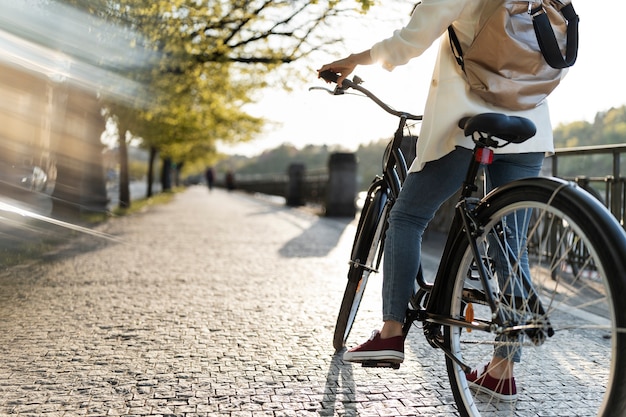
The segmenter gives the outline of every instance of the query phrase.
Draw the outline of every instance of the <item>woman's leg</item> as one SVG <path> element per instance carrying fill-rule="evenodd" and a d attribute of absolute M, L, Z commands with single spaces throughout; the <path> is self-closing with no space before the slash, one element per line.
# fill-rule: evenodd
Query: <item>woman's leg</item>
<path fill-rule="evenodd" d="M 488 186 L 489 190 L 515 180 L 528 177 L 536 177 L 541 169 L 544 157 L 544 153 L 528 153 L 526 154 L 510 154 L 496 155 L 492 164 L 487 169 Z M 493 358 L 487 371 L 492 377 L 499 379 L 511 378 L 513 374 L 513 364 L 521 361 L 521 349 L 509 344 L 495 348 Z M 519 240 L 515 238 L 507 243 L 515 253 L 519 253 L 520 267 L 525 274 L 530 274 L 528 265 L 525 241 L 520 242 L 523 247 L 518 248 Z M 515 219 L 513 215 L 508 223 L 518 228 L 514 236 L 525 236 L 528 225 L 526 219 Z M 501 288 L 507 288 L 513 294 L 522 291 L 523 286 L 508 282 L 500 282 Z M 495 251 L 492 255 L 496 264 L 507 264 L 507 261 L 499 251 Z M 498 276 L 510 275 L 501 269 Z"/>
<path fill-rule="evenodd" d="M 545 156 L 543 152 L 537 152 L 533 153 L 511 154 L 496 154 L 492 163 L 487 166 L 488 192 L 492 189 L 522 178 L 537 177 L 541 170 Z"/>
<path fill-rule="evenodd" d="M 368 341 L 345 352 L 343 356 L 344 360 L 353 362 L 384 361 L 399 363 L 404 360 L 404 339 L 402 335 L 402 328 L 408 303 L 413 290 L 420 263 L 420 254 L 422 235 L 427 225 L 440 205 L 459 189 L 468 166 L 472 152 L 462 148 L 457 149 L 439 160 L 427 163 L 421 171 L 409 174 L 389 216 L 389 227 L 386 233 L 383 266 L 383 327 L 380 332 L 374 332 Z"/>
<path fill-rule="evenodd" d="M 465 176 L 472 152 L 463 148 L 458 149 L 438 160 L 427 163 L 421 171 L 409 174 L 404 184 L 401 192 L 391 211 L 389 218 L 389 227 L 387 231 L 384 250 L 383 278 L 383 319 L 384 323 L 381 335 L 382 339 L 400 335 L 408 303 L 413 290 L 420 263 L 420 253 L 423 232 L 439 207 L 459 189 Z"/>

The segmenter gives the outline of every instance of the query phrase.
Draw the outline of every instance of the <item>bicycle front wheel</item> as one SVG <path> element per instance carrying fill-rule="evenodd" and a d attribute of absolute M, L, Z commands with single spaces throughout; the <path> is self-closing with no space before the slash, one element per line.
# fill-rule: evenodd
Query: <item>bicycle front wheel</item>
<path fill-rule="evenodd" d="M 455 281 L 447 287 L 447 309 L 450 316 L 475 325 L 483 325 L 483 331 L 463 325 L 444 327 L 444 343 L 459 362 L 474 368 L 495 360 L 505 359 L 504 364 L 512 363 L 517 395 L 506 397 L 493 395 L 493 390 L 501 394 L 513 391 L 512 384 L 502 388 L 491 385 L 491 390 L 469 381 L 463 368 L 454 360 L 447 358 L 447 367 L 452 389 L 460 414 L 464 416 L 536 416 L 551 415 L 584 416 L 626 416 L 626 310 L 621 305 L 626 289 L 626 235 L 612 215 L 595 199 L 572 184 L 550 179 L 529 179 L 513 183 L 487 196 L 486 201 L 477 208 L 478 221 L 484 232 L 477 239 L 479 258 L 478 262 L 466 239 L 458 239 L 448 277 Z M 495 308 L 489 304 L 477 272 L 481 268 L 486 272 L 488 285 L 496 300 Z"/>
<path fill-rule="evenodd" d="M 377 272 L 381 259 L 382 241 L 386 227 L 386 215 L 389 205 L 386 190 L 381 182 L 369 193 L 360 218 L 353 246 L 348 275 L 348 280 L 341 304 L 336 324 L 333 341 L 333 345 L 336 351 L 343 349 L 349 336 L 353 325 L 371 273 Z"/>

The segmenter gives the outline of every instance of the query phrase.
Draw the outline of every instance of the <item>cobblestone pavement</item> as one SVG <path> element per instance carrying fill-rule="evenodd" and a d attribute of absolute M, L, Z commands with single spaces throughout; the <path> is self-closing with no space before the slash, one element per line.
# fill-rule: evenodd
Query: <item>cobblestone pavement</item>
<path fill-rule="evenodd" d="M 343 290 L 355 221 L 325 218 L 242 194 L 192 187 L 167 204 L 133 216 L 111 220 L 100 229 L 121 238 L 124 243 L 111 243 L 86 235 L 42 260 L 0 271 L 0 415 L 34 416 L 307 416 L 357 416 L 454 415 L 442 354 L 429 347 L 418 332 L 413 332 L 407 345 L 406 360 L 400 370 L 362 368 L 343 363 L 332 350 L 332 331 Z M 363 326 L 354 329 L 354 340 L 361 341 L 379 324 L 379 279 L 375 279 L 361 312 Z"/>

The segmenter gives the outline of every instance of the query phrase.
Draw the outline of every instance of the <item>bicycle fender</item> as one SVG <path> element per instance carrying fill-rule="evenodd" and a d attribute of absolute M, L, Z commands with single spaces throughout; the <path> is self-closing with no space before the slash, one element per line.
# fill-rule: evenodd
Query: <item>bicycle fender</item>
<path fill-rule="evenodd" d="M 546 203 L 558 198 L 560 202 L 576 208 L 582 213 L 590 214 L 588 219 L 598 233 L 610 242 L 609 250 L 620 259 L 624 257 L 626 250 L 626 232 L 613 214 L 595 197 L 574 182 L 552 177 L 535 177 L 516 180 L 495 189 L 481 200 L 476 209 L 476 215 L 480 219 L 490 215 L 493 201 L 502 199 L 519 200 L 530 194 L 542 196 Z"/>

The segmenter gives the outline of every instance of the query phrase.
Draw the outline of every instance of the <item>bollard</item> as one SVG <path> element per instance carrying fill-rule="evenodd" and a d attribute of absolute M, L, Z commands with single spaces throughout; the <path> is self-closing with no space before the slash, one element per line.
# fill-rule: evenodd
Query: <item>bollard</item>
<path fill-rule="evenodd" d="M 301 163 L 294 163 L 289 165 L 287 172 L 288 174 L 288 178 L 286 194 L 286 205 L 293 207 L 304 205 L 304 185 L 305 165 Z"/>
<path fill-rule="evenodd" d="M 353 153 L 335 153 L 330 155 L 328 165 L 329 171 L 329 175 L 326 200 L 325 214 L 330 217 L 354 217 L 356 213 L 356 208 L 355 201 L 357 189 L 357 166 L 356 155 Z"/>

